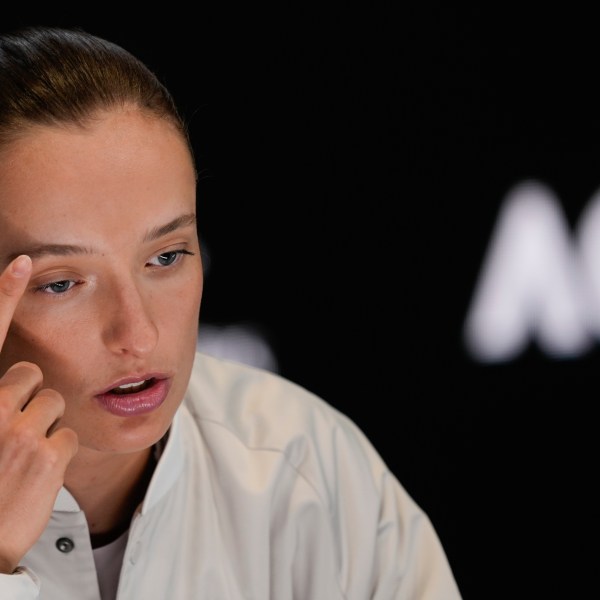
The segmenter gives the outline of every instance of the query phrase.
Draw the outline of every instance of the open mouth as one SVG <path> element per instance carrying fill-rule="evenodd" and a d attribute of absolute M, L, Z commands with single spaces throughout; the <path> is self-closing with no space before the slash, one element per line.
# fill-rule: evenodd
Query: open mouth
<path fill-rule="evenodd" d="M 94 397 L 99 406 L 112 414 L 122 417 L 127 417 L 145 414 L 154 411 L 166 400 L 172 383 L 172 378 L 157 374 L 146 379 L 126 382 L 98 394 Z"/>
<path fill-rule="evenodd" d="M 152 386 L 156 382 L 156 378 L 151 378 L 141 382 L 124 384 L 110 390 L 109 393 L 120 395 L 131 394 L 139 392 L 147 389 Z"/>

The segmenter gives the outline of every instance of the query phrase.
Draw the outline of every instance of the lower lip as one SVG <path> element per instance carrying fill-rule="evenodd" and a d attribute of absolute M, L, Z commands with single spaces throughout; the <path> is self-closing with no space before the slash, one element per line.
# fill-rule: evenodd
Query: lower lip
<path fill-rule="evenodd" d="M 166 398 L 170 388 L 171 379 L 161 379 L 155 381 L 152 386 L 136 393 L 126 394 L 103 393 L 94 397 L 103 409 L 115 415 L 125 417 L 142 415 L 153 411 L 163 404 Z"/>

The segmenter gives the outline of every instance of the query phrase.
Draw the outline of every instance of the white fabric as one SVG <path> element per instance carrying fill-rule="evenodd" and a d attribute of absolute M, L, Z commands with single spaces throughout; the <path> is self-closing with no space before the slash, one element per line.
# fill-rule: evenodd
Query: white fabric
<path fill-rule="evenodd" d="M 306 390 L 270 372 L 198 354 L 185 400 L 175 418 L 167 442 L 142 505 L 132 520 L 119 583 L 117 600 L 270 600 L 453 600 L 461 597 L 439 540 L 429 520 L 386 467 L 360 430 L 345 416 Z M 65 488 L 59 494 L 52 517 L 43 535 L 21 563 L 28 571 L 0 577 L 0 598 L 10 600 L 38 598 L 45 600 L 101 600 L 86 518 Z M 63 554 L 54 547 L 58 537 L 68 537 L 76 543 L 72 552 Z"/>
<path fill-rule="evenodd" d="M 99 547 L 93 549 L 94 560 L 96 568 L 100 591 L 102 600 L 115 600 L 117 592 L 120 572 L 127 541 L 128 531 L 127 531 L 109 544 Z"/>

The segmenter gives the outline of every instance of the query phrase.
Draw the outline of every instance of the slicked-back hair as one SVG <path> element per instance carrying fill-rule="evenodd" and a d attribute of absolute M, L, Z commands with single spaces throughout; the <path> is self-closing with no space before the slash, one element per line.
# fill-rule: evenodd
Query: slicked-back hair
<path fill-rule="evenodd" d="M 0 149 L 36 126 L 55 126 L 78 125 L 83 127 L 102 111 L 120 107 L 136 106 L 143 111 L 172 123 L 182 135 L 191 153 L 191 146 L 186 125 L 179 112 L 171 94 L 155 74 L 140 60 L 119 45 L 77 28 L 66 28 L 31 26 L 0 35 Z"/>

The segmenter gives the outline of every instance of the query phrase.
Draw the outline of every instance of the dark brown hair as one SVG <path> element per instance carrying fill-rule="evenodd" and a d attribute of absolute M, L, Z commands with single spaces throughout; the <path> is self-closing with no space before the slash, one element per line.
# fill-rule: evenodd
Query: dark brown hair
<path fill-rule="evenodd" d="M 0 148 L 37 125 L 84 125 L 101 111 L 117 107 L 131 105 L 172 123 L 182 135 L 192 154 L 187 128 L 170 93 L 155 74 L 140 60 L 118 45 L 79 29 L 35 26 L 24 28 L 0 35 Z"/>

